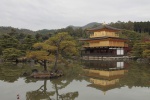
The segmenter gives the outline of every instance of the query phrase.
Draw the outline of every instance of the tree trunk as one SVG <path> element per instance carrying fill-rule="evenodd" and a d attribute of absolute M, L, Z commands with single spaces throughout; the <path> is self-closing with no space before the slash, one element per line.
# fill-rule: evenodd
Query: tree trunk
<path fill-rule="evenodd" d="M 46 85 L 47 81 L 48 80 L 44 80 L 44 91 L 43 89 L 44 93 L 46 93 L 47 89 Z"/>
<path fill-rule="evenodd" d="M 55 56 L 55 60 L 54 69 L 55 71 L 57 69 L 57 65 L 59 54 L 57 49 Z"/>
<path fill-rule="evenodd" d="M 44 65 L 43 63 L 44 69 L 44 71 L 48 71 L 47 70 L 46 60 L 43 61 Z"/>
<path fill-rule="evenodd" d="M 59 95 L 58 91 L 57 84 L 55 84 L 55 88 L 56 94 L 56 100 L 58 100 Z"/>

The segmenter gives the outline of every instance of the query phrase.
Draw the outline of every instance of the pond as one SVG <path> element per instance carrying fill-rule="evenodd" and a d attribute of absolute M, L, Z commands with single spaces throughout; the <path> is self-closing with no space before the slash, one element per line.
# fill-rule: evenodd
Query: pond
<path fill-rule="evenodd" d="M 34 79 L 27 77 L 23 77 L 21 76 L 24 71 L 26 71 L 31 70 L 33 65 L 31 64 L 18 64 L 18 65 L 10 63 L 0 64 L 0 100 L 149 100 L 150 98 L 150 65 L 145 63 L 137 63 L 133 61 L 125 61 L 127 62 L 121 61 L 84 61 L 83 63 L 84 67 L 74 67 L 66 68 L 65 71 L 65 75 L 62 77 L 55 79 Z"/>

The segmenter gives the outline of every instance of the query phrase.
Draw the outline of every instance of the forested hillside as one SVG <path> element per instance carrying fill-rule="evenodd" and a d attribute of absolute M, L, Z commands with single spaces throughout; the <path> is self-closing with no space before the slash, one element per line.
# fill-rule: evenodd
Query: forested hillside
<path fill-rule="evenodd" d="M 90 34 L 86 31 L 86 29 L 96 27 L 101 24 L 99 23 L 91 23 L 81 27 L 76 27 L 70 26 L 65 28 L 52 30 L 45 29 L 37 31 L 33 31 L 26 29 L 20 29 L 9 27 L 0 27 L 0 57 L 7 60 L 16 59 L 16 58 L 25 56 L 27 51 L 33 49 L 33 44 L 37 43 L 38 42 L 43 42 L 53 36 L 57 34 L 57 33 L 66 32 L 71 36 L 78 41 L 77 43 L 81 46 L 81 45 L 78 40 L 80 38 L 88 38 Z M 145 57 L 150 58 L 150 22 L 130 22 L 132 21 L 126 22 L 121 22 L 119 21 L 115 23 L 111 23 L 108 25 L 118 28 L 123 29 L 122 32 L 123 33 L 119 35 L 123 38 L 129 39 L 128 40 L 128 41 L 130 52 L 127 54 L 132 55 L 138 57 Z"/>
<path fill-rule="evenodd" d="M 21 29 L 10 27 L 5 27 L 1 26 L 0 29 L 0 35 L 3 34 L 9 33 L 13 31 L 17 32 L 15 33 L 20 33 L 34 35 L 38 33 L 39 34 L 49 34 L 47 33 L 53 34 L 57 33 L 59 31 L 71 31 L 69 32 L 73 31 L 77 31 L 77 37 L 78 36 L 82 36 L 78 34 L 79 29 L 80 30 L 84 30 L 83 31 L 90 28 L 96 27 L 102 24 L 102 23 L 93 22 L 86 25 L 82 26 L 77 26 L 69 25 L 68 27 L 60 29 L 46 29 L 34 31 L 27 29 Z M 145 33 L 149 33 L 150 35 L 150 23 L 149 21 L 145 22 L 130 22 L 132 21 L 124 22 L 119 21 L 114 23 L 113 22 L 109 23 L 107 23 L 111 26 L 122 29 L 136 31 L 134 32 Z M 73 34 L 75 35 L 76 33 L 71 33 L 69 34 Z"/>
<path fill-rule="evenodd" d="M 3 34 L 9 33 L 13 31 L 17 32 L 18 33 L 29 34 L 33 35 L 31 34 L 35 34 L 35 32 L 31 30 L 27 29 L 21 29 L 10 27 L 5 27 L 1 26 L 0 29 L 0 35 Z"/>
<path fill-rule="evenodd" d="M 124 22 L 119 21 L 115 23 L 110 23 L 111 26 L 122 29 L 130 30 L 141 33 L 149 33 L 150 35 L 150 22 L 149 21 L 145 22 L 130 22 L 132 21 Z"/>

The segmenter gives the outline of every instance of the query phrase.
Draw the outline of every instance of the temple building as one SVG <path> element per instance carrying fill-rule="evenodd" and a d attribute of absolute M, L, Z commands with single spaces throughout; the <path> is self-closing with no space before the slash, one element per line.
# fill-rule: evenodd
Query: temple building
<path fill-rule="evenodd" d="M 127 39 L 121 38 L 119 36 L 120 32 L 121 34 L 121 29 L 118 29 L 104 24 L 95 28 L 90 29 L 86 30 L 90 33 L 90 38 L 84 39 L 80 39 L 80 41 L 83 41 L 87 43 L 87 45 L 83 45 L 83 50 L 82 48 L 81 53 L 82 57 L 85 56 L 92 56 L 107 57 L 122 56 L 126 55 L 127 51 L 126 50 L 127 46 L 128 48 Z"/>

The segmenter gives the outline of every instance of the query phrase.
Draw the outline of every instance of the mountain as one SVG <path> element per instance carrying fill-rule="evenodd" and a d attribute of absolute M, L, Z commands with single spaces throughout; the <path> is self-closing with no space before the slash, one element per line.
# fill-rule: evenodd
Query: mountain
<path fill-rule="evenodd" d="M 78 26 L 68 25 L 70 26 L 66 27 L 67 28 L 70 27 L 74 29 L 74 30 L 82 27 Z"/>
<path fill-rule="evenodd" d="M 83 26 L 76 26 L 70 25 L 67 27 L 72 27 L 74 30 L 80 28 L 84 29 L 88 29 L 91 28 L 96 27 L 102 24 L 103 23 L 91 22 L 93 23 L 89 23 Z"/>
<path fill-rule="evenodd" d="M 0 26 L 0 35 L 3 34 L 9 33 L 13 31 L 13 32 L 20 33 L 28 34 L 35 35 L 37 33 L 43 34 L 48 33 L 54 33 L 59 29 L 50 29 L 52 30 L 44 29 L 36 31 L 34 31 L 27 29 L 20 29 L 12 27 L 8 27 Z M 74 30 L 77 29 L 81 28 L 84 29 L 92 28 L 97 26 L 101 25 L 101 23 L 93 22 L 86 25 L 82 26 L 72 26 L 74 25 L 67 26 L 73 28 Z"/>
<path fill-rule="evenodd" d="M 56 31 L 56 29 L 50 29 L 52 30 L 45 29 L 40 30 L 36 31 L 36 33 L 44 34 L 51 33 L 55 33 Z"/>
<path fill-rule="evenodd" d="M 90 23 L 84 26 L 82 26 L 82 29 L 87 29 L 96 27 L 100 25 L 102 25 L 102 23 L 101 23 L 94 22 Z"/>
<path fill-rule="evenodd" d="M 2 27 L 4 26 L 0 27 L 0 34 L 2 34 L 11 33 L 12 31 L 17 33 L 21 33 L 34 35 L 36 33 L 34 31 L 27 29 L 21 29 L 10 27 Z"/>
<path fill-rule="evenodd" d="M 34 31 L 27 29 L 20 29 L 12 27 L 8 27 L 0 26 L 0 35 L 3 34 L 5 34 L 13 32 L 26 34 L 35 35 L 37 33 L 43 34 L 48 33 L 53 33 L 57 30 L 51 29 L 53 30 L 44 29 L 36 31 Z"/>

